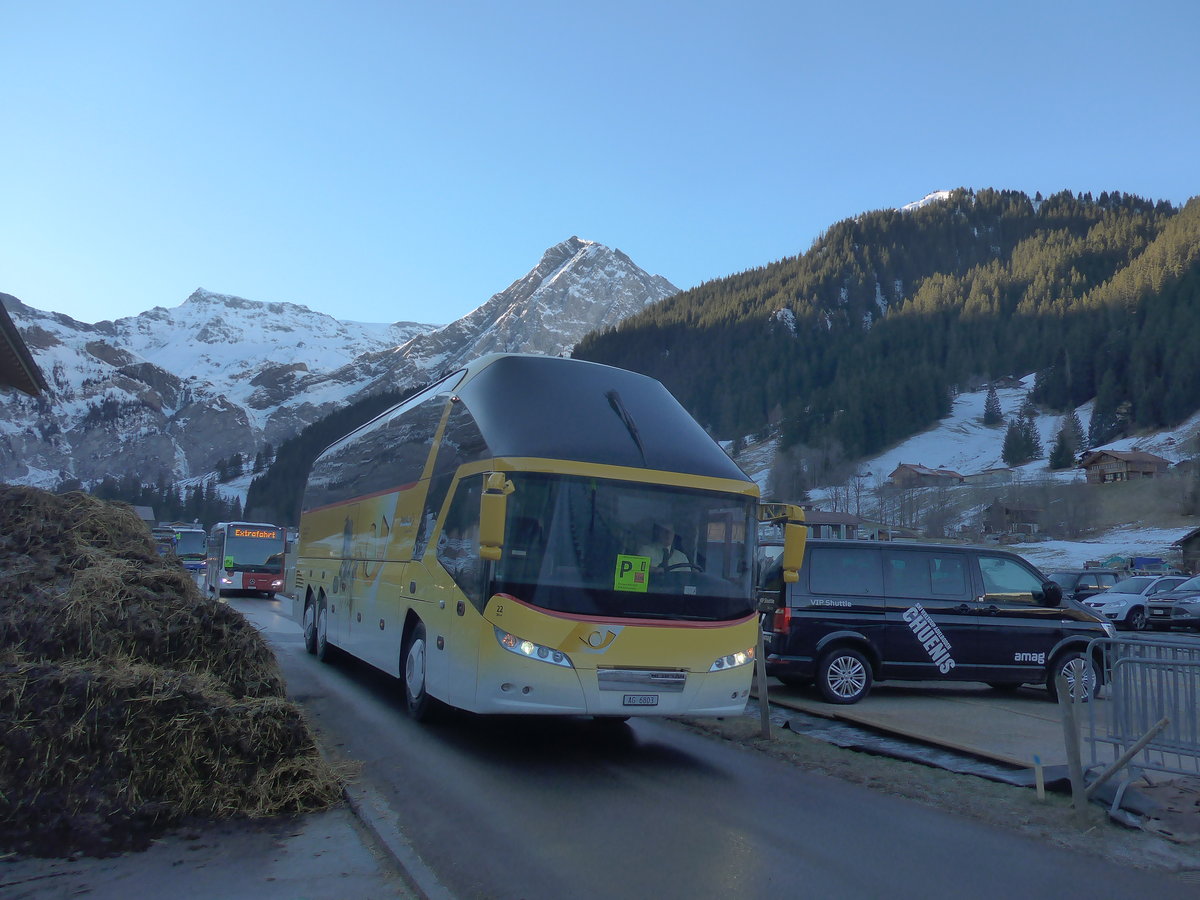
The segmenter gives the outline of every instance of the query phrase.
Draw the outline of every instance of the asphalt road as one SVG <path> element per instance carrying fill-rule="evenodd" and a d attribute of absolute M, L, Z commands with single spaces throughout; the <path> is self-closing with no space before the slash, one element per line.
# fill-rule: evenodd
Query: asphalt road
<path fill-rule="evenodd" d="M 898 798 L 797 770 L 781 762 L 659 722 L 642 718 L 614 728 L 584 720 L 492 718 L 453 713 L 428 726 L 405 718 L 396 681 L 345 658 L 329 666 L 305 654 L 287 602 L 233 598 L 273 644 L 293 697 L 304 705 L 323 743 L 337 756 L 361 763 L 359 786 L 399 829 L 398 839 L 411 850 L 416 879 L 429 895 L 462 898 L 674 898 L 820 895 L 889 898 L 1109 896 L 1195 897 L 1195 889 L 1161 875 L 1118 867 Z"/>

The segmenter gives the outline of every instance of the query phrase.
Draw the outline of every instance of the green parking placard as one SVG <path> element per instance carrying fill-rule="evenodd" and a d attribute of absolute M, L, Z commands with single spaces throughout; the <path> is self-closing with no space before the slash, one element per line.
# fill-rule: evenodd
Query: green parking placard
<path fill-rule="evenodd" d="M 631 555 L 617 555 L 616 560 L 616 566 L 614 576 L 614 590 L 622 591 L 646 592 L 648 585 L 648 577 L 650 566 L 650 558 L 645 556 Z"/>

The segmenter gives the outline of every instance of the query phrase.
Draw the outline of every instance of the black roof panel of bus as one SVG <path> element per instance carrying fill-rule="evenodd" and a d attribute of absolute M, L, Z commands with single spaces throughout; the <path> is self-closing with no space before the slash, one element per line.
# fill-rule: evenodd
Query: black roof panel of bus
<path fill-rule="evenodd" d="M 660 382 L 643 375 L 601 364 L 551 357 L 517 355 L 500 357 L 461 385 L 458 394 L 476 421 L 492 455 L 500 457 L 556 458 L 748 481 L 741 469 L 724 453 Z"/>

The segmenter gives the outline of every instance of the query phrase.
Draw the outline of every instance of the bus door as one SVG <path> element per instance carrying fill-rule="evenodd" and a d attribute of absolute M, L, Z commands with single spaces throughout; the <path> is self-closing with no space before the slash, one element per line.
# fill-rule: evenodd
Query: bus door
<path fill-rule="evenodd" d="M 216 598 L 220 597 L 221 577 L 223 570 L 223 565 L 225 534 L 224 527 L 214 526 L 207 539 L 205 575 L 205 591 L 211 594 Z"/>
<path fill-rule="evenodd" d="M 359 505 L 352 540 L 352 564 L 349 568 L 349 639 L 356 654 L 365 660 L 387 671 L 395 670 L 400 650 L 399 644 L 404 622 L 403 610 L 395 595 L 395 586 L 403 576 L 404 562 L 387 561 L 388 549 L 395 523 L 395 495 L 391 494 Z"/>
<path fill-rule="evenodd" d="M 355 505 L 348 505 L 344 509 L 340 547 L 335 560 L 337 567 L 330 586 L 330 594 L 327 599 L 329 615 L 327 628 L 329 640 L 336 645 L 357 652 L 354 641 L 358 634 L 351 632 L 350 623 L 358 612 L 354 607 L 354 567 L 353 548 Z"/>
<path fill-rule="evenodd" d="M 430 540 L 420 559 L 410 564 L 405 578 L 414 587 L 417 610 L 426 624 L 429 649 L 427 656 L 427 676 L 435 691 L 454 704 L 459 697 L 464 705 L 473 705 L 475 698 L 475 679 L 478 666 L 479 615 L 485 601 L 485 581 L 491 565 L 480 557 L 479 532 L 479 508 L 482 476 L 472 476 L 457 482 L 442 519 L 430 532 Z"/>

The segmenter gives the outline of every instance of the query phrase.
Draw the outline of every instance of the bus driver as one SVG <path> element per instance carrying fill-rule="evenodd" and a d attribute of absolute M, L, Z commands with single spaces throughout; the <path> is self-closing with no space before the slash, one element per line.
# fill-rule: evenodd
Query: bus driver
<path fill-rule="evenodd" d="M 639 551 L 639 555 L 649 557 L 651 561 L 651 570 L 662 572 L 670 571 L 675 566 L 690 566 L 691 562 L 686 555 L 674 545 L 675 533 L 673 526 L 669 524 L 655 523 L 652 532 L 652 538 L 650 544 L 643 546 Z"/>

